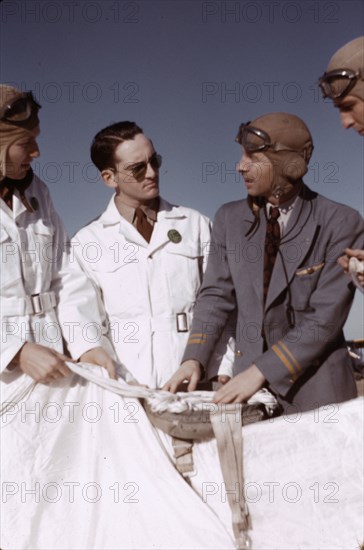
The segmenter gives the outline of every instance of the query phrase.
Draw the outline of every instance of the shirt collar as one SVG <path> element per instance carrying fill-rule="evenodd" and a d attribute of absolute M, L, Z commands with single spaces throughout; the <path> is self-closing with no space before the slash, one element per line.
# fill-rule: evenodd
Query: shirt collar
<path fill-rule="evenodd" d="M 298 194 L 297 194 L 293 197 L 292 197 L 287 201 L 279 205 L 274 205 L 271 203 L 267 201 L 266 204 L 266 212 L 269 217 L 270 209 L 276 207 L 277 207 L 282 215 L 287 214 L 291 211 L 292 211 L 295 205 L 298 198 Z"/>
<path fill-rule="evenodd" d="M 133 223 L 135 215 L 135 208 L 128 205 L 122 203 L 120 206 L 120 212 L 117 208 L 115 202 L 115 195 L 113 195 L 110 200 L 108 205 L 106 209 L 99 219 L 103 225 L 114 225 L 120 223 L 120 219 L 121 217 L 130 223 Z M 157 217 L 159 206 L 160 201 L 158 200 L 151 205 L 145 206 L 140 207 L 146 213 L 147 217 L 154 221 L 157 221 Z"/>

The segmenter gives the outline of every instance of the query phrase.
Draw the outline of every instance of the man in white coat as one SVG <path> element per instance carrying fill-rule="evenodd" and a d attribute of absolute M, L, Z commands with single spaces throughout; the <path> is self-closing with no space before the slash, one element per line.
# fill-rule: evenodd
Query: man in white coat
<path fill-rule="evenodd" d="M 71 278 L 65 271 L 69 256 L 67 232 L 53 206 L 47 187 L 32 171 L 31 162 L 40 155 L 37 140 L 39 129 L 38 111 L 40 107 L 30 92 L 23 93 L 12 87 L 0 84 L 0 139 L 1 145 L 0 168 L 0 217 L 1 241 L 0 246 L 1 268 L 0 288 L 1 306 L 1 377 L 3 398 L 7 389 L 13 391 L 15 386 L 21 384 L 27 376 L 38 382 L 46 383 L 71 374 L 64 361 L 70 360 L 64 355 L 60 319 L 64 322 L 65 336 L 70 333 L 75 358 L 102 365 L 114 378 L 115 366 L 112 359 L 101 346 L 106 341 L 102 334 L 91 327 L 89 336 L 85 338 L 85 326 L 98 320 L 93 287 L 81 272 Z M 59 300 L 61 292 L 64 298 L 60 307 Z"/>
<path fill-rule="evenodd" d="M 201 283 L 206 255 L 210 239 L 210 221 L 195 210 L 171 204 L 159 196 L 159 169 L 162 159 L 156 152 L 152 142 L 134 122 L 123 121 L 106 127 L 95 136 L 91 148 L 91 158 L 99 170 L 104 183 L 115 192 L 106 209 L 100 217 L 79 231 L 72 241 L 75 256 L 79 263 L 72 268 L 85 270 L 99 292 L 101 310 L 119 359 L 140 383 L 153 387 L 161 387 L 177 369 L 186 343 L 197 293 Z M 224 352 L 223 344 L 212 359 L 216 366 L 210 372 L 218 373 L 218 364 Z M 220 367 L 220 380 L 228 372 L 229 360 L 225 357 Z"/>

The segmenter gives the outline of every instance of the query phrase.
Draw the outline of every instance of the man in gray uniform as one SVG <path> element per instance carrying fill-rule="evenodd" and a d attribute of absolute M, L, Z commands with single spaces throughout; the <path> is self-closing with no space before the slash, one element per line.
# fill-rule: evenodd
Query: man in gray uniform
<path fill-rule="evenodd" d="M 207 269 L 196 307 L 191 331 L 182 366 L 164 387 L 174 392 L 183 379 L 189 380 L 188 390 L 193 390 L 202 373 L 231 312 L 236 308 L 237 314 L 234 377 L 215 394 L 216 403 L 243 402 L 266 384 L 276 395 L 284 410 L 292 412 L 292 406 L 301 410 L 309 410 L 325 404 L 347 400 L 357 395 L 342 328 L 346 320 L 354 296 L 354 286 L 343 276 L 336 260 L 342 249 L 362 247 L 364 223 L 359 213 L 350 208 L 327 199 L 310 190 L 302 181 L 313 149 L 312 138 L 306 125 L 296 116 L 284 113 L 272 113 L 240 126 L 237 140 L 243 149 L 243 156 L 238 166 L 247 188 L 249 198 L 223 205 L 216 214 Z"/>
<path fill-rule="evenodd" d="M 327 97 L 333 100 L 335 107 L 339 109 L 343 127 L 347 129 L 351 128 L 358 132 L 361 136 L 364 136 L 364 36 L 352 40 L 346 44 L 335 53 L 328 64 L 327 70 L 320 78 L 319 83 L 324 97 Z M 352 256 L 363 262 L 364 260 L 364 250 L 359 250 L 347 249 L 344 256 L 340 257 L 339 262 L 347 273 L 349 264 L 349 260 Z M 357 273 L 357 278 L 364 291 L 364 273 Z"/>

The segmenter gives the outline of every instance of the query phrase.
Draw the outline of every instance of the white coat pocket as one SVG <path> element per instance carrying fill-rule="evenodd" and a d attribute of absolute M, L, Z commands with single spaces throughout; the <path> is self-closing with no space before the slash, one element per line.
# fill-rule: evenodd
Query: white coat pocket
<path fill-rule="evenodd" d="M 186 243 L 175 244 L 171 243 L 165 248 L 166 254 L 163 258 L 165 262 L 165 271 L 171 296 L 177 296 L 182 294 L 188 299 L 194 301 L 202 281 L 202 273 L 203 257 L 200 248 Z"/>
<path fill-rule="evenodd" d="M 89 263 L 90 270 L 93 278 L 101 291 L 106 310 L 109 316 L 117 315 L 118 317 L 127 318 L 134 316 L 143 305 L 146 292 L 146 282 L 143 278 L 144 267 L 138 262 L 129 262 L 117 261 L 109 255 L 94 263 Z"/>
<path fill-rule="evenodd" d="M 36 273 L 36 280 L 51 283 L 52 279 L 52 272 L 56 265 L 59 263 L 62 256 L 62 250 L 58 249 L 54 244 L 54 233 L 55 231 L 51 221 L 39 219 L 32 226 L 27 228 L 27 235 L 28 241 L 27 246 L 28 250 L 36 260 L 33 264 L 33 268 Z M 28 253 L 25 249 L 24 254 Z"/>

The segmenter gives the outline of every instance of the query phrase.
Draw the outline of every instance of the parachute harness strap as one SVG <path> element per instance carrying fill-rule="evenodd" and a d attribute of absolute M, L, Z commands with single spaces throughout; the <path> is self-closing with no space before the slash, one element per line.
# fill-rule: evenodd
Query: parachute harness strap
<path fill-rule="evenodd" d="M 232 512 L 232 520 L 233 530 L 238 550 L 251 549 L 251 540 L 247 532 L 251 527 L 250 517 L 244 497 L 243 484 L 243 455 L 242 424 L 242 407 L 239 403 L 230 405 L 222 405 L 210 413 L 210 418 L 212 426 L 217 443 L 218 452 L 229 504 Z"/>

